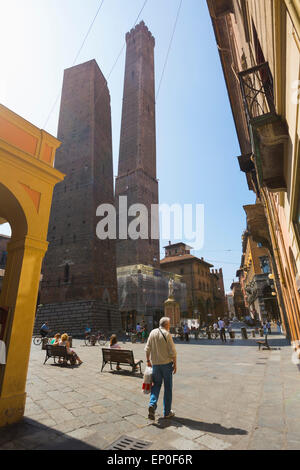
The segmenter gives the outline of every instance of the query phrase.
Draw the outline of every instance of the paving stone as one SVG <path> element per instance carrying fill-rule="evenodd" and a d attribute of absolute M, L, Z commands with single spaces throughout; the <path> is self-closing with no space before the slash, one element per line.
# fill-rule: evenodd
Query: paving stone
<path fill-rule="evenodd" d="M 72 415 L 74 415 L 76 417 L 81 416 L 88 415 L 92 414 L 92 411 L 88 408 L 82 407 L 80 408 L 76 408 L 71 410 Z"/>
<path fill-rule="evenodd" d="M 227 442 L 220 439 L 218 439 L 208 434 L 204 434 L 204 435 L 196 439 L 196 442 L 212 450 L 223 450 L 227 449 L 231 447 L 231 444 Z"/>
<path fill-rule="evenodd" d="M 65 433 L 71 432 L 75 430 L 85 426 L 85 424 L 81 419 L 77 418 L 69 421 L 64 422 L 60 424 L 56 425 L 56 430 L 60 432 Z"/>
<path fill-rule="evenodd" d="M 84 423 L 85 426 L 89 426 L 104 422 L 105 422 L 102 415 L 93 413 L 89 414 L 81 416 L 80 417 L 81 422 Z"/>
<path fill-rule="evenodd" d="M 171 446 L 177 450 L 203 450 L 204 446 L 197 442 L 181 437 L 176 439 L 175 439 L 170 442 Z M 169 447 L 168 445 L 168 449 L 169 451 Z"/>
<path fill-rule="evenodd" d="M 126 421 L 128 421 L 139 427 L 143 427 L 148 425 L 148 419 L 138 414 L 132 414 L 134 415 L 126 416 L 125 417 Z"/>
<path fill-rule="evenodd" d="M 190 440 L 193 440 L 198 438 L 205 434 L 203 431 L 191 429 L 187 427 L 183 426 L 180 426 L 174 429 L 174 431 L 175 431 L 183 437 Z"/>
<path fill-rule="evenodd" d="M 64 408 L 58 408 L 60 409 L 50 410 L 48 412 L 49 415 L 57 424 L 62 423 L 66 421 L 69 421 L 74 418 L 74 416 L 71 412 Z"/>
<path fill-rule="evenodd" d="M 103 405 L 95 405 L 97 406 L 93 406 L 89 408 L 92 412 L 101 414 L 102 413 L 107 413 L 107 408 L 102 406 Z"/>
<path fill-rule="evenodd" d="M 61 408 L 61 404 L 58 402 L 49 398 L 50 399 L 45 398 L 42 400 L 36 400 L 36 402 L 35 403 L 41 408 L 48 412 L 48 411 L 52 410 L 56 410 Z"/>
<path fill-rule="evenodd" d="M 93 434 L 94 432 L 91 428 L 87 427 L 84 427 L 77 429 L 67 433 L 67 436 L 73 438 L 81 440 Z"/>

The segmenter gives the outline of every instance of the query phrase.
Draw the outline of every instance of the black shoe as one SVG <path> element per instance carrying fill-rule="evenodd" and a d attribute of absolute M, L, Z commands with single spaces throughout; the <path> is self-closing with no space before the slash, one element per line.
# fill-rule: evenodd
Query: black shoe
<path fill-rule="evenodd" d="M 153 406 L 149 406 L 148 411 L 148 419 L 155 420 L 155 408 Z"/>

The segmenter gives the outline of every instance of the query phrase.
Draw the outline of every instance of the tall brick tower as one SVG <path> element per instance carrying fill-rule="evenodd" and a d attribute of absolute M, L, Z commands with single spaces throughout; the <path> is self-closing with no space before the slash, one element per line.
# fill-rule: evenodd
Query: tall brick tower
<path fill-rule="evenodd" d="M 54 194 L 48 234 L 49 248 L 43 264 L 43 277 L 40 301 L 43 305 L 38 314 L 36 325 L 44 320 L 48 320 L 51 329 L 74 334 L 82 333 L 87 323 L 94 329 L 118 329 L 121 325 L 118 309 L 115 246 L 115 240 L 99 240 L 96 235 L 96 226 L 100 219 L 96 217 L 96 209 L 102 203 L 114 203 L 113 182 L 111 120 L 110 97 L 106 81 L 94 59 L 85 63 L 65 70 L 62 93 L 58 132 L 58 139 L 62 141 L 62 145 L 56 155 L 55 167 L 67 175 L 64 182 L 57 185 Z"/>
<path fill-rule="evenodd" d="M 154 50 L 155 42 L 154 38 L 143 21 L 126 35 L 126 41 L 127 45 L 121 130 L 118 175 L 116 182 L 116 204 L 118 208 L 119 196 L 127 196 L 127 203 L 128 207 L 135 203 L 144 204 L 148 209 L 149 217 L 148 221 L 149 233 L 148 239 L 127 240 L 117 239 L 117 266 L 122 266 L 138 264 L 159 266 L 159 239 L 151 239 L 151 221 L 150 214 L 151 204 L 158 204 L 158 182 L 156 178 L 156 141 L 155 118 L 155 90 L 154 67 Z M 129 223 L 132 218 L 128 217 Z"/>

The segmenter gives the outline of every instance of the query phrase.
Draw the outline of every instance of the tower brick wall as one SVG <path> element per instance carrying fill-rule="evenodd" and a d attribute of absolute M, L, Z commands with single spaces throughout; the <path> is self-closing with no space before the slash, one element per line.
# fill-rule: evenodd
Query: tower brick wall
<path fill-rule="evenodd" d="M 49 248 L 42 267 L 43 278 L 40 301 L 49 312 L 53 312 L 53 308 L 49 310 L 49 305 L 57 304 L 57 311 L 69 311 L 67 306 L 74 306 L 74 302 L 79 302 L 79 307 L 83 305 L 82 301 L 87 301 L 82 312 L 84 321 L 89 318 L 89 308 L 93 313 L 94 323 L 98 323 L 96 307 L 103 303 L 106 316 L 110 309 L 115 312 L 118 301 L 117 296 L 115 240 L 98 240 L 96 233 L 96 226 L 100 219 L 96 215 L 96 209 L 102 203 L 114 203 L 113 184 L 112 148 L 110 97 L 106 81 L 95 60 L 87 62 L 65 70 L 62 93 L 58 132 L 58 139 L 62 141 L 62 146 L 56 154 L 55 167 L 66 174 L 65 180 L 55 187 L 48 233 Z M 72 329 L 72 315 L 70 311 L 70 325 Z M 42 308 L 38 315 L 43 315 Z"/>
<path fill-rule="evenodd" d="M 124 86 L 121 130 L 118 175 L 116 182 L 116 204 L 118 208 L 119 196 L 127 196 L 127 206 L 138 203 L 143 203 L 148 209 L 148 239 L 126 240 L 118 239 L 117 244 L 117 266 L 139 264 L 159 266 L 159 239 L 151 239 L 151 204 L 158 204 L 158 182 L 156 178 L 156 140 L 155 117 L 155 90 L 154 67 L 154 51 L 155 41 L 145 24 L 142 22 L 126 34 L 126 60 Z M 129 216 L 128 221 L 132 220 Z"/>

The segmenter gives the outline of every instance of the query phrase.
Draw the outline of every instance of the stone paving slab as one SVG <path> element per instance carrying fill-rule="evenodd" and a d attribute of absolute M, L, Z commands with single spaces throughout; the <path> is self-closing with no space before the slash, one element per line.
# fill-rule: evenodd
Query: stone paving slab
<path fill-rule="evenodd" d="M 178 354 L 178 372 L 174 377 L 173 407 L 177 416 L 169 420 L 163 419 L 162 400 L 161 396 L 155 423 L 147 419 L 147 408 L 149 397 L 142 394 L 142 376 L 138 374 L 133 375 L 124 368 L 120 373 L 106 368 L 101 374 L 101 346 L 86 347 L 81 340 L 73 340 L 73 346 L 84 362 L 80 367 L 67 368 L 52 364 L 50 360 L 43 366 L 45 352 L 32 344 L 27 385 L 27 397 L 25 417 L 21 423 L 0 430 L 0 449 L 104 449 L 121 436 L 126 435 L 151 442 L 150 449 L 185 450 L 300 449 L 300 370 L 291 360 L 291 348 L 282 336 L 271 335 L 269 339 L 270 345 L 277 349 L 259 351 L 253 339 L 243 340 L 238 336 L 234 343 L 222 344 L 220 340 L 193 340 L 189 343 L 176 343 Z M 124 347 L 132 349 L 136 358 L 145 360 L 144 345 L 127 343 Z"/>

